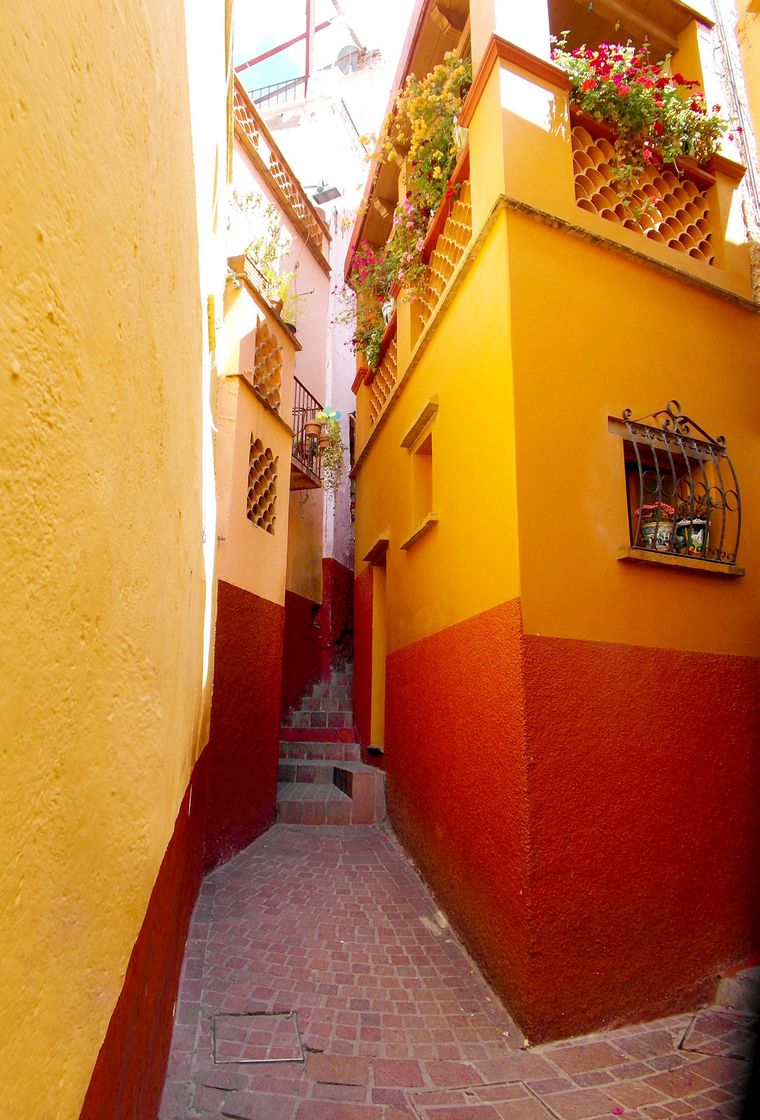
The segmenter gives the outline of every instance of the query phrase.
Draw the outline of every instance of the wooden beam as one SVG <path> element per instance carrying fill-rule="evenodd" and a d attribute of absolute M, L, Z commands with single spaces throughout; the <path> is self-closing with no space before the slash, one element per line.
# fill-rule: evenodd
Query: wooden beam
<path fill-rule="evenodd" d="M 574 0 L 585 8 L 593 7 L 593 11 L 597 14 L 614 22 L 619 20 L 623 25 L 642 33 L 649 39 L 654 40 L 667 46 L 669 50 L 674 51 L 678 48 L 678 39 L 667 29 L 660 24 L 636 12 L 630 5 L 622 3 L 617 0 L 591 0 L 591 6 L 587 0 Z"/>

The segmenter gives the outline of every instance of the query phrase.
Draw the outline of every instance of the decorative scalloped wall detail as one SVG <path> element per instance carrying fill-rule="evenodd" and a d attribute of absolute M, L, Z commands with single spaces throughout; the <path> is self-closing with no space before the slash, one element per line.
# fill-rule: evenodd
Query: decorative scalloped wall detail
<path fill-rule="evenodd" d="M 252 437 L 249 456 L 248 486 L 246 502 L 246 517 L 256 525 L 273 535 L 276 519 L 276 504 L 278 459 L 269 448 L 265 448 L 260 440 Z"/>
<path fill-rule="evenodd" d="M 260 321 L 256 333 L 254 368 L 250 375 L 255 388 L 267 403 L 278 411 L 281 402 L 282 352 L 277 340 L 265 321 Z"/>
<path fill-rule="evenodd" d="M 370 425 L 374 426 L 383 408 L 395 385 L 397 377 L 397 340 L 394 335 L 370 385 L 370 394 L 369 407 Z"/>
<path fill-rule="evenodd" d="M 429 269 L 425 286 L 415 301 L 416 315 L 416 336 L 419 336 L 429 320 L 447 284 L 464 253 L 472 235 L 472 221 L 470 191 L 470 183 L 466 180 L 462 185 L 460 195 L 454 204 L 430 258 Z"/>
<path fill-rule="evenodd" d="M 714 264 L 713 233 L 708 200 L 705 192 L 688 179 L 680 179 L 671 171 L 650 167 L 639 176 L 639 186 L 632 192 L 627 204 L 613 180 L 614 147 L 606 138 L 594 139 L 582 126 L 576 125 L 571 131 L 574 171 L 575 195 L 578 207 L 624 227 L 641 233 L 650 240 L 709 264 Z"/>

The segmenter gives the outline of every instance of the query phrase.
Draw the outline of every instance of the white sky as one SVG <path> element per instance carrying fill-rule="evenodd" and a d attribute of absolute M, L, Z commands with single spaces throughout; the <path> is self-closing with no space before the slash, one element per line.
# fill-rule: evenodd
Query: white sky
<path fill-rule="evenodd" d="M 370 49 L 378 49 L 395 67 L 406 33 L 414 5 L 414 0 L 340 0 L 340 6 L 345 14 L 345 22 L 338 14 L 331 0 L 316 0 L 316 24 L 333 16 L 337 17 L 332 26 L 318 33 L 315 38 L 315 63 L 317 68 L 334 62 L 341 47 L 353 44 L 346 22 L 352 27 L 363 45 Z M 305 30 L 305 0 L 236 0 L 234 18 L 234 60 L 236 65 L 258 55 Z M 250 89 L 304 74 L 304 43 L 302 42 L 264 63 L 242 72 L 240 76 L 246 88 Z"/>

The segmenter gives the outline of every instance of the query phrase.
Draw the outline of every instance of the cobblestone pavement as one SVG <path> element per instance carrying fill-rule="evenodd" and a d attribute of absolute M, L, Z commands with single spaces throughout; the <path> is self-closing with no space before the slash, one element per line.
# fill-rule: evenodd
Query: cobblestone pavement
<path fill-rule="evenodd" d="M 225 1117 L 245 1120 L 565 1120 L 610 1116 L 654 1120 L 676 1117 L 724 1118 L 738 1116 L 750 1023 L 746 1014 L 716 1007 L 565 1042 L 521 1049 L 522 1036 L 461 946 L 390 831 L 382 826 L 344 828 L 277 825 L 244 852 L 204 881 L 190 931 L 160 1120 L 192 1120 Z M 245 1058 L 266 1058 L 263 1064 L 246 1064 Z"/>

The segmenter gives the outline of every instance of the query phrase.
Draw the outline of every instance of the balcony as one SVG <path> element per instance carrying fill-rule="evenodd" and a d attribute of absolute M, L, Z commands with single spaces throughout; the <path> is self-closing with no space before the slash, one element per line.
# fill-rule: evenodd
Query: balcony
<path fill-rule="evenodd" d="M 329 232 L 280 151 L 252 101 L 236 76 L 233 95 L 233 113 L 235 133 L 245 147 L 254 164 L 269 182 L 277 200 L 286 214 L 297 226 L 310 251 L 325 272 L 329 275 L 329 266 L 325 255 L 326 247 L 330 237 Z"/>
<path fill-rule="evenodd" d="M 444 203 L 433 216 L 426 236 L 423 257 L 428 266 L 421 290 L 410 303 L 403 291 L 399 293 L 399 307 L 390 319 L 381 342 L 379 363 L 375 371 L 361 370 L 355 383 L 356 390 L 363 383 L 368 389 L 368 426 L 370 432 L 374 429 L 399 384 L 426 344 L 430 329 L 454 288 L 460 268 L 472 241 L 472 218 L 469 173 L 469 151 L 465 147 L 450 180 L 458 189 L 457 196 Z M 408 320 L 410 346 L 399 345 L 399 316 Z"/>
<path fill-rule="evenodd" d="M 291 466 L 290 489 L 298 491 L 321 488 L 322 484 L 322 463 L 317 440 L 313 437 L 307 436 L 305 430 L 306 423 L 314 418 L 323 407 L 298 379 L 294 377 L 294 397 L 292 426 L 294 434 L 291 456 Z"/>

